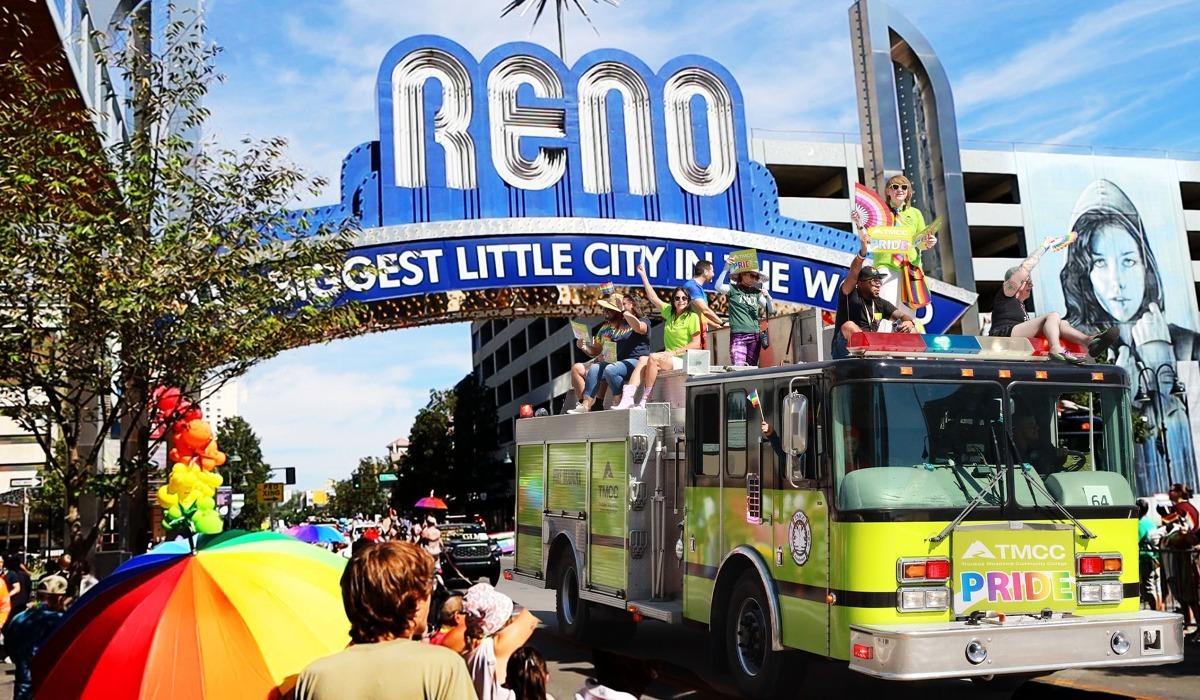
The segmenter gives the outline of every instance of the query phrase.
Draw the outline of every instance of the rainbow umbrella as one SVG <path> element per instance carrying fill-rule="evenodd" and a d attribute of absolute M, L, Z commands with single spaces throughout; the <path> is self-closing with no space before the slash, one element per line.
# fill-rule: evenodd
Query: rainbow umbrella
<path fill-rule="evenodd" d="M 339 582 L 345 559 L 278 533 L 232 531 L 200 539 L 193 553 L 173 541 L 129 561 L 87 592 L 74 606 L 35 659 L 38 698 L 70 698 L 203 700 L 207 698 L 267 700 L 287 693 L 306 664 L 344 648 L 349 641 Z"/>
<path fill-rule="evenodd" d="M 438 510 L 448 510 L 446 503 L 441 499 L 432 495 L 419 499 L 415 504 L 415 508 Z"/>
<path fill-rule="evenodd" d="M 304 542 L 312 544 L 327 543 L 341 543 L 345 541 L 344 536 L 334 527 L 327 525 L 306 523 L 295 527 L 288 530 L 288 534 Z"/>

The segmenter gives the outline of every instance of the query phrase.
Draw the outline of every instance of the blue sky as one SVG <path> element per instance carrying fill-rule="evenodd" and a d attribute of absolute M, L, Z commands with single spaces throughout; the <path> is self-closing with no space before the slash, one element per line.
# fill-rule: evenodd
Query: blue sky
<path fill-rule="evenodd" d="M 1196 0 L 1053 1 L 1033 0 L 943 2 L 907 0 L 899 5 L 932 43 L 952 81 L 963 140 L 1094 145 L 1106 147 L 1200 151 L 1200 63 L 1200 3 Z M 379 62 L 389 47 L 412 34 L 431 33 L 454 38 L 478 56 L 503 42 L 528 39 L 554 47 L 552 20 L 531 31 L 529 17 L 498 18 L 505 0 L 209 0 L 209 37 L 225 49 L 218 65 L 228 80 L 211 94 L 212 134 L 227 142 L 243 135 L 288 137 L 292 159 L 332 182 L 322 202 L 332 203 L 341 159 L 352 146 L 378 137 L 373 90 Z M 703 53 L 726 65 L 741 85 L 751 128 L 858 133 L 845 0 L 625 0 L 618 9 L 601 3 L 592 12 L 599 36 L 574 14 L 568 25 L 568 61 L 595 47 L 627 49 L 655 67 L 680 54 Z M 404 435 L 431 388 L 449 387 L 471 369 L 468 327 L 460 324 L 371 335 L 293 351 L 258 366 L 242 382 L 242 413 L 262 436 L 265 455 L 275 466 L 298 466 L 300 486 L 315 487 L 328 478 L 345 478 L 361 456 L 381 455 L 388 441 Z"/>

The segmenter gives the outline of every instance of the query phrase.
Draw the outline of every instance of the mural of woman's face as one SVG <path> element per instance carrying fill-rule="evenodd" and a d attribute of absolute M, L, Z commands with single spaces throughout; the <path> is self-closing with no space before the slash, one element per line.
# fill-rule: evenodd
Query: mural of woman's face
<path fill-rule="evenodd" d="M 1090 274 L 1090 280 L 1097 300 L 1107 313 L 1118 323 L 1130 322 L 1141 307 L 1144 299 L 1146 274 L 1144 261 L 1134 238 L 1128 231 L 1117 225 L 1108 224 L 1096 230 L 1091 239 L 1091 255 L 1093 259 Z"/>

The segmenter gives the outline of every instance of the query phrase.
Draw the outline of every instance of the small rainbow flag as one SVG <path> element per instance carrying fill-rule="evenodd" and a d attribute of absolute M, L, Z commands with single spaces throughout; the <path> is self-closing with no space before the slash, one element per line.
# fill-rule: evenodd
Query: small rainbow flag
<path fill-rule="evenodd" d="M 601 295 L 606 296 L 614 294 L 616 290 L 614 282 L 605 282 L 600 284 L 599 288 Z"/>
<path fill-rule="evenodd" d="M 756 389 L 751 391 L 747 396 L 749 403 L 756 408 L 760 408 L 760 401 L 758 393 Z"/>

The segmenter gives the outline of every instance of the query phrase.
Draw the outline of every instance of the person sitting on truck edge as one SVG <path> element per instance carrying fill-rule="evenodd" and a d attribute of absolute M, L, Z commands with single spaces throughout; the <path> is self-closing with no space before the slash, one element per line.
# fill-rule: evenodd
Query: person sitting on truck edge
<path fill-rule="evenodd" d="M 839 289 L 838 305 L 835 316 L 835 330 L 831 343 L 831 358 L 836 359 L 849 358 L 848 342 L 855 332 L 878 330 L 880 320 L 889 319 L 895 322 L 894 327 L 898 332 L 909 333 L 916 331 L 912 318 L 889 302 L 880 297 L 882 281 L 887 275 L 874 267 L 863 264 L 868 252 L 869 234 L 860 231 L 860 249 Z"/>
<path fill-rule="evenodd" d="M 617 362 L 596 362 L 588 370 L 584 395 L 578 406 L 568 412 L 576 414 L 589 412 L 595 401 L 601 382 L 607 383 L 615 398 L 619 392 L 622 396 L 620 407 L 628 408 L 641 380 L 632 374 L 640 358 L 650 354 L 649 341 L 649 324 L 647 320 L 636 315 L 633 299 L 619 293 L 614 293 L 606 300 L 597 302 L 605 310 L 609 321 L 615 328 L 612 339 L 616 347 Z M 585 351 L 599 354 L 603 348 L 593 347 Z"/>
<path fill-rule="evenodd" d="M 714 278 L 714 267 L 711 261 L 702 259 L 697 261 L 693 267 L 693 278 L 685 282 L 683 286 L 687 291 L 691 300 L 691 306 L 710 326 L 717 328 L 721 327 L 725 324 L 720 318 L 708 305 L 707 296 L 702 287 Z"/>
<path fill-rule="evenodd" d="M 607 319 L 594 329 L 591 344 L 586 343 L 582 340 L 577 340 L 576 344 L 579 349 L 591 358 L 587 361 L 573 364 L 572 369 L 572 382 L 577 403 L 582 401 L 586 385 L 586 377 L 589 369 L 597 362 L 596 357 L 599 353 L 605 340 L 611 341 L 616 330 L 614 323 L 611 319 Z M 602 402 L 607 388 L 606 384 L 601 386 L 596 397 Z"/>
<path fill-rule="evenodd" d="M 1076 329 L 1065 321 L 1058 312 L 1051 312 L 1039 317 L 1030 317 L 1023 305 L 1032 293 L 1033 285 L 1030 272 L 1040 262 L 1041 256 L 1060 241 L 1054 237 L 1046 238 L 1038 249 L 1018 266 L 1006 271 L 1004 284 L 997 292 L 994 299 L 989 335 L 997 337 L 1044 337 L 1050 345 L 1050 358 L 1060 361 L 1082 365 L 1084 358 L 1066 352 L 1062 345 L 1061 339 L 1087 345 L 1089 355 L 1101 359 L 1119 336 L 1119 330 L 1114 326 L 1093 335 L 1088 335 Z"/>
<path fill-rule="evenodd" d="M 700 349 L 701 316 L 690 307 L 691 298 L 687 289 L 681 285 L 673 290 L 668 303 L 659 298 L 650 283 L 643 265 L 638 264 L 637 270 L 642 280 L 647 299 L 659 309 L 664 320 L 663 335 L 665 350 L 643 358 L 635 372 L 641 372 L 643 387 L 642 397 L 636 406 L 644 407 L 651 394 L 659 372 L 683 368 L 682 356 L 687 349 Z"/>
<path fill-rule="evenodd" d="M 760 347 L 760 319 L 770 316 L 773 311 L 771 299 L 761 286 L 768 276 L 759 270 L 746 270 L 732 274 L 732 285 L 723 283 L 728 269 L 728 263 L 719 276 L 715 289 L 720 293 L 726 294 L 730 329 L 730 361 L 735 366 L 758 366 Z"/>

